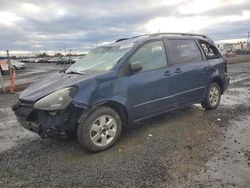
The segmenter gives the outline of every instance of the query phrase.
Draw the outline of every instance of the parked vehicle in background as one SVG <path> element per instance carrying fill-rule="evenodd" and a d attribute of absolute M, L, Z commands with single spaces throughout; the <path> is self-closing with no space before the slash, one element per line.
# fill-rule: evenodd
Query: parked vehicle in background
<path fill-rule="evenodd" d="M 9 73 L 9 67 L 7 61 L 8 60 L 0 60 L 0 70 L 3 76 L 4 75 Z"/>
<path fill-rule="evenodd" d="M 232 58 L 236 57 L 236 53 L 232 51 L 226 51 L 225 53 L 225 57 L 228 58 Z"/>
<path fill-rule="evenodd" d="M 64 71 L 59 72 L 27 88 L 20 96 L 18 103 L 12 107 L 20 124 L 29 130 L 38 134 L 43 138 L 52 137 L 56 135 L 66 135 L 77 136 L 79 143 L 86 148 L 93 151 L 100 151 L 111 147 L 118 139 L 121 133 L 122 127 L 166 112 L 199 103 L 207 110 L 217 109 L 222 95 L 228 87 L 229 81 L 227 73 L 227 63 L 212 40 L 206 36 L 201 35 L 174 33 L 156 33 L 158 34 L 143 35 L 131 38 L 119 39 L 114 43 L 98 47 Z"/>
<path fill-rule="evenodd" d="M 21 69 L 25 69 L 27 67 L 26 64 L 17 60 L 10 60 L 10 62 L 14 69 L 15 68 L 17 70 Z"/>
<path fill-rule="evenodd" d="M 235 51 L 235 55 L 246 55 L 246 51 L 245 50 L 237 49 Z"/>
<path fill-rule="evenodd" d="M 11 59 L 10 62 L 11 66 L 17 70 L 21 69 L 25 69 L 27 67 L 25 63 L 21 62 L 20 61 Z M 0 69 L 2 74 L 9 74 L 9 68 L 10 68 L 7 62 L 7 60 L 1 60 L 0 63 Z"/>
<path fill-rule="evenodd" d="M 38 63 L 44 58 L 39 58 L 41 57 L 37 58 L 32 58 L 31 61 L 33 63 Z"/>
<path fill-rule="evenodd" d="M 73 61 L 68 57 L 62 57 L 58 58 L 58 59 L 56 63 L 57 64 L 68 64 Z"/>
<path fill-rule="evenodd" d="M 48 63 L 65 64 L 71 64 L 75 63 L 75 61 L 85 56 L 57 56 L 55 57 L 51 57 L 33 58 L 35 57 L 25 58 L 19 59 L 20 62 L 29 63 Z"/>
<path fill-rule="evenodd" d="M 45 57 L 40 59 L 36 62 L 39 63 L 49 63 L 49 60 L 53 57 Z"/>
<path fill-rule="evenodd" d="M 27 58 L 19 58 L 18 60 L 21 62 L 26 63 L 30 63 L 31 62 L 31 58 L 25 57 Z"/>
<path fill-rule="evenodd" d="M 49 63 L 58 63 L 62 61 L 64 62 L 65 60 L 64 61 L 63 57 L 54 57 L 48 60 Z"/>
<path fill-rule="evenodd" d="M 75 62 L 84 57 L 85 56 L 73 56 L 70 58 L 74 61 L 72 62 Z"/>

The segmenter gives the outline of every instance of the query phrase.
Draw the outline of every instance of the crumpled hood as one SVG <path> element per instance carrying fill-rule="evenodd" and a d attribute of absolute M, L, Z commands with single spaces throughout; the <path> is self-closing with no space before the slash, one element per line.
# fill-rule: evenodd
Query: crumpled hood
<path fill-rule="evenodd" d="M 93 74 L 94 73 L 81 75 L 77 74 L 71 74 L 61 73 L 57 72 L 59 73 L 54 73 L 41 81 L 36 82 L 32 84 L 25 90 L 21 93 L 20 98 L 22 100 L 32 101 L 34 102 L 43 97 L 55 91 L 66 87 L 71 86 L 81 81 L 88 79 L 97 75 L 97 73 Z"/>

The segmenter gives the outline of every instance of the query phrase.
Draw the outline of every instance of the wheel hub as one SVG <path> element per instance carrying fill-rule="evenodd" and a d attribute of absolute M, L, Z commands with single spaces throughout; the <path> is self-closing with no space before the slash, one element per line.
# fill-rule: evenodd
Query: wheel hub
<path fill-rule="evenodd" d="M 100 133 L 101 134 L 102 134 L 106 135 L 107 129 L 104 125 L 102 128 L 101 126 Z"/>

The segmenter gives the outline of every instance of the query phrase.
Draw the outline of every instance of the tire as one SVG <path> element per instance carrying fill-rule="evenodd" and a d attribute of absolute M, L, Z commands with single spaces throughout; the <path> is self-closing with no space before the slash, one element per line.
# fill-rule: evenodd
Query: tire
<path fill-rule="evenodd" d="M 207 91 L 206 92 L 205 98 L 201 103 L 202 107 L 208 110 L 212 110 L 217 108 L 220 102 L 221 96 L 221 89 L 219 85 L 217 83 L 213 82 L 209 87 Z"/>
<path fill-rule="evenodd" d="M 110 147 L 117 141 L 120 136 L 122 127 L 122 122 L 120 117 L 118 113 L 112 109 L 108 107 L 99 107 L 93 111 L 86 119 L 79 123 L 77 130 L 77 137 L 79 142 L 83 147 L 88 149 L 89 150 L 96 152 L 104 150 Z"/>

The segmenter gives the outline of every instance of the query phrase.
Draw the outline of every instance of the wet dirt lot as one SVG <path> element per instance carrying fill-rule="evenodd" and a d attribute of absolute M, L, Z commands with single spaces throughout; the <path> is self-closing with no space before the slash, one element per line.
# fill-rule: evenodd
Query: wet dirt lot
<path fill-rule="evenodd" d="M 232 64 L 228 67 L 231 80 L 230 88 L 222 97 L 221 104 L 217 110 L 209 111 L 204 111 L 200 105 L 195 105 L 190 108 L 166 114 L 134 125 L 124 130 L 121 138 L 117 144 L 109 150 L 99 153 L 91 153 L 81 148 L 76 141 L 59 139 L 51 139 L 43 140 L 19 126 L 11 110 L 11 105 L 18 99 L 18 94 L 12 95 L 0 95 L 0 187 L 128 187 L 250 187 L 250 63 Z"/>

